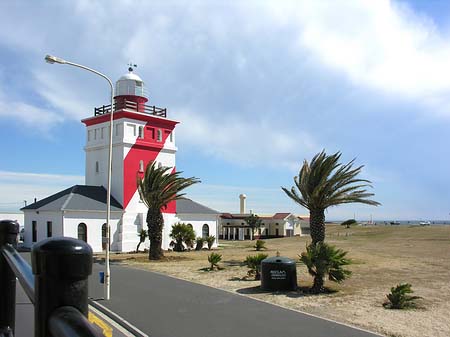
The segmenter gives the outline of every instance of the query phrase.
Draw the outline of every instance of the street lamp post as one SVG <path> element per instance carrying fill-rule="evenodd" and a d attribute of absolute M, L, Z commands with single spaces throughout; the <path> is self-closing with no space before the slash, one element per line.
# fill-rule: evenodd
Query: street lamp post
<path fill-rule="evenodd" d="M 71 65 L 91 72 L 102 77 L 107 80 L 110 86 L 111 91 L 111 95 L 110 99 L 111 101 L 110 122 L 109 145 L 108 161 L 107 190 L 107 199 L 106 232 L 106 238 L 105 267 L 104 292 L 104 298 L 109 301 L 110 297 L 110 235 L 110 209 L 111 183 L 112 161 L 112 149 L 113 127 L 114 98 L 114 87 L 112 81 L 105 75 L 95 70 L 88 67 L 61 59 L 61 58 L 49 55 L 46 55 L 45 60 L 47 63 L 54 64 L 54 63 Z"/>

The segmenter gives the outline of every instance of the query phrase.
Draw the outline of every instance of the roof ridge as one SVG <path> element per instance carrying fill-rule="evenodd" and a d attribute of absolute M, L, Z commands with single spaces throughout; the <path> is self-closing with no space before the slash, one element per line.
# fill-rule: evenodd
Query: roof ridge
<path fill-rule="evenodd" d="M 75 191 L 73 190 L 76 190 L 78 185 L 74 185 L 71 189 L 71 190 L 67 198 L 61 207 L 61 210 L 66 210 L 66 207 L 72 198 L 74 194 Z"/>

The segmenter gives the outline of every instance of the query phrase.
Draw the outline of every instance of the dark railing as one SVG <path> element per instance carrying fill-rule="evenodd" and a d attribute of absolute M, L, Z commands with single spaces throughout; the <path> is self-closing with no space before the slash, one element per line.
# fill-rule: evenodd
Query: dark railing
<path fill-rule="evenodd" d="M 80 240 L 69 238 L 52 238 L 41 241 L 33 246 L 31 253 L 32 267 L 28 264 L 16 250 L 19 225 L 16 221 L 4 220 L 0 222 L 0 337 L 13 337 L 15 328 L 16 276 L 34 307 L 35 316 L 34 337 L 57 337 L 98 337 L 102 336 L 87 319 L 88 311 L 88 277 L 92 272 L 92 249 L 88 244 Z"/>
<path fill-rule="evenodd" d="M 130 101 L 125 100 L 123 101 L 119 101 L 114 104 L 114 112 L 121 110 L 130 110 L 136 112 L 140 112 L 166 118 L 167 116 L 167 108 L 161 108 L 154 106 L 145 105 L 144 103 L 138 103 Z M 96 116 L 111 113 L 111 105 L 104 105 L 94 109 L 94 116 Z"/>

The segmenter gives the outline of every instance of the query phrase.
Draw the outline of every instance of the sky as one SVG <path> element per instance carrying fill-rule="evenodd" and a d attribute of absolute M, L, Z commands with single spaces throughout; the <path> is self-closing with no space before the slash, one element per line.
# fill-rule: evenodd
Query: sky
<path fill-rule="evenodd" d="M 372 181 L 374 198 L 383 205 L 377 207 L 355 204 L 327 209 L 326 219 L 391 219 L 450 220 L 450 28 L 450 1 L 389 1 L 385 0 L 273 1 L 38 1 L 5 0 L 0 2 L 0 129 L 2 133 L 0 152 L 0 212 L 15 211 L 35 198 L 40 199 L 73 185 L 84 183 L 84 158 L 85 127 L 79 120 L 93 115 L 93 108 L 109 103 L 109 88 L 106 81 L 88 72 L 68 66 L 46 64 L 43 59 L 48 53 L 101 71 L 115 81 L 126 72 L 128 62 L 137 63 L 136 73 L 145 81 L 150 104 L 168 108 L 168 117 L 182 122 L 177 126 L 177 168 L 186 176 L 197 176 L 203 182 L 187 190 L 189 197 L 221 212 L 239 212 L 239 193 L 247 194 L 247 208 L 261 214 L 278 212 L 309 213 L 285 196 L 280 187 L 291 187 L 301 165 L 323 149 L 329 154 L 341 150 L 343 164 L 355 158 L 356 165 L 364 165 L 361 177 Z"/>

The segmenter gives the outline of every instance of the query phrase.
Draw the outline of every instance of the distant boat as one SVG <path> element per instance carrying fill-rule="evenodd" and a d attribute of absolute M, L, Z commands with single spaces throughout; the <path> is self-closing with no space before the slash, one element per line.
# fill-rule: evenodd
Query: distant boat
<path fill-rule="evenodd" d="M 423 221 L 419 222 L 419 225 L 422 226 L 427 226 L 431 225 L 431 222 L 429 221 Z"/>
<path fill-rule="evenodd" d="M 390 224 L 393 225 L 400 225 L 400 222 L 398 221 L 391 221 Z"/>

